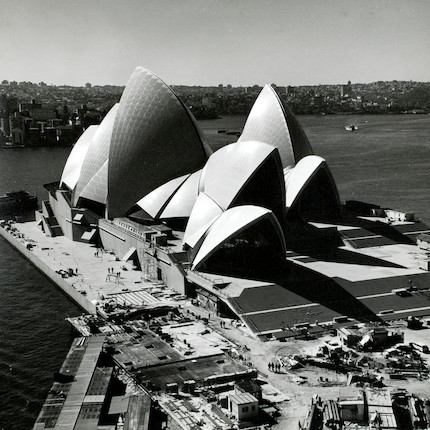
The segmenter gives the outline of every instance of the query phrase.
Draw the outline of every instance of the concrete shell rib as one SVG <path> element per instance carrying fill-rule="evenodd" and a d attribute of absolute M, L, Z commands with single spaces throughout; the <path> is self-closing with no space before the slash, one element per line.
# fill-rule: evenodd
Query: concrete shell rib
<path fill-rule="evenodd" d="M 305 157 L 299 161 L 295 167 L 290 171 L 286 177 L 286 202 L 287 210 L 292 208 L 299 198 L 302 193 L 306 188 L 307 185 L 316 174 L 316 173 L 322 169 L 326 170 L 331 181 L 334 193 L 339 202 L 339 198 L 337 188 L 333 178 L 325 160 L 318 156 L 313 155 Z"/>
<path fill-rule="evenodd" d="M 152 73 L 144 68 L 138 67 L 132 75 L 121 98 L 113 130 L 109 156 L 108 183 L 108 213 L 110 218 L 122 216 L 128 213 L 138 200 L 160 186 L 173 179 L 202 168 L 211 152 L 201 138 L 202 134 L 191 114 L 168 86 Z"/>
<path fill-rule="evenodd" d="M 106 203 L 106 198 L 100 201 L 100 194 L 107 195 L 107 186 L 106 162 L 109 157 L 109 150 L 114 122 L 119 105 L 115 104 L 110 110 L 98 127 L 92 139 L 82 166 L 81 172 L 73 196 L 73 204 L 76 206 L 80 197 L 84 197 L 90 200 L 94 200 L 100 203 Z M 94 187 L 90 186 L 83 192 L 90 182 L 96 181 L 98 185 L 96 189 L 98 190 L 93 197 L 92 194 Z M 100 187 L 105 187 L 104 192 Z"/>
<path fill-rule="evenodd" d="M 211 198 L 203 192 L 198 195 L 198 196 L 191 213 L 184 235 L 183 243 L 194 249 L 210 226 L 223 212 L 223 209 Z"/>
<path fill-rule="evenodd" d="M 282 164 L 284 168 L 293 166 L 304 156 L 313 154 L 310 144 L 301 126 L 291 111 L 287 106 L 283 105 L 273 88 L 266 84 L 254 104 L 248 117 L 239 141 L 260 141 L 278 148 L 281 158 Z"/>
<path fill-rule="evenodd" d="M 213 154 L 209 159 L 201 174 L 199 189 L 210 197 L 224 210 L 228 209 L 238 195 L 253 175 L 263 163 L 276 149 L 273 147 L 260 142 L 251 141 L 247 142 L 239 142 L 225 146 Z"/>
<path fill-rule="evenodd" d="M 175 193 L 188 178 L 191 175 L 186 175 L 176 178 L 157 188 L 137 202 L 137 205 L 149 214 L 152 218 L 158 218 L 161 212 Z"/>
<path fill-rule="evenodd" d="M 212 225 L 207 232 L 201 245 L 193 261 L 192 271 L 196 269 L 214 253 L 224 243 L 261 220 L 266 218 L 270 220 L 279 234 L 281 244 L 283 248 L 283 252 L 286 252 L 285 240 L 280 226 L 276 218 L 270 210 L 261 207 L 249 205 L 245 205 L 232 208 L 224 212 Z"/>
<path fill-rule="evenodd" d="M 159 217 L 163 219 L 174 218 L 189 218 L 198 195 L 198 187 L 201 171 L 199 170 L 188 177 L 188 178 L 181 186 L 173 196 Z"/>
<path fill-rule="evenodd" d="M 67 160 L 64 168 L 62 174 L 60 182 L 60 186 L 65 185 L 72 190 L 74 189 L 79 179 L 81 171 L 82 166 L 92 139 L 97 129 L 96 125 L 91 126 L 83 133 L 75 144 Z"/>

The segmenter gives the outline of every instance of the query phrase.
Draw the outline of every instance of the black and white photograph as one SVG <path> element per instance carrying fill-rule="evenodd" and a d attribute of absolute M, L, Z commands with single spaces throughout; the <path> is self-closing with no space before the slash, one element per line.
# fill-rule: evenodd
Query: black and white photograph
<path fill-rule="evenodd" d="M 419 0 L 0 0 L 0 430 L 401 430 L 430 429 L 430 1 Z"/>

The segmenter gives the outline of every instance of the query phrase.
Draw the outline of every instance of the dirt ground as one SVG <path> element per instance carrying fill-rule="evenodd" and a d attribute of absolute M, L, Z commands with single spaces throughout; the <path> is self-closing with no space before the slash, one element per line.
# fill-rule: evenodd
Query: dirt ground
<path fill-rule="evenodd" d="M 314 355 L 325 340 L 335 340 L 336 338 L 329 335 L 314 340 L 287 340 L 286 342 L 274 341 L 263 342 L 252 337 L 245 327 L 236 327 L 231 324 L 232 321 L 223 319 L 226 328 L 221 328 L 220 324 L 221 318 L 210 313 L 209 326 L 222 334 L 237 345 L 243 347 L 239 350 L 247 362 L 258 370 L 262 378 L 280 392 L 273 391 L 271 398 L 276 401 L 277 397 L 281 400 L 286 396 L 288 400 L 279 402 L 278 406 L 281 410 L 281 415 L 274 429 L 298 429 L 298 421 L 303 422 L 309 410 L 313 397 L 317 395 L 323 399 L 336 399 L 340 397 L 356 397 L 363 388 L 355 386 L 346 386 L 347 376 L 337 372 L 312 366 L 290 371 L 282 370 L 278 373 L 270 371 L 267 365 L 271 362 L 276 362 L 279 357 L 300 354 Z M 403 388 L 416 395 L 426 398 L 430 398 L 430 384 L 428 380 L 421 381 L 414 378 L 406 380 L 393 380 L 387 375 L 382 372 L 381 375 L 384 379 L 384 384 L 391 388 Z M 416 342 L 430 345 L 430 328 L 425 320 L 423 330 L 410 330 L 402 320 L 393 323 L 390 327 L 404 332 L 405 338 L 405 343 Z M 201 308 L 192 306 L 194 314 L 199 314 L 203 317 L 208 317 L 208 312 Z M 422 358 L 429 364 L 430 355 L 422 354 Z"/>

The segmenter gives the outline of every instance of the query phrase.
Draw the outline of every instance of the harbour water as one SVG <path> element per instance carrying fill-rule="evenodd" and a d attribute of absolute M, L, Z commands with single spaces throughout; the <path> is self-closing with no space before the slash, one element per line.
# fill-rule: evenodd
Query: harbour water
<path fill-rule="evenodd" d="M 0 271 L 0 429 L 28 429 L 32 427 L 45 397 L 52 383 L 53 372 L 57 371 L 67 353 L 73 337 L 70 327 L 64 320 L 66 315 L 79 315 L 81 311 L 62 293 L 57 289 L 10 245 L 3 238 L 0 242 L 0 256 L 1 260 Z"/>
<path fill-rule="evenodd" d="M 315 153 L 326 159 L 336 180 L 342 200 L 355 199 L 416 213 L 425 221 L 430 222 L 430 115 L 380 116 L 331 116 L 307 116 L 298 118 L 304 127 Z M 64 319 L 68 315 L 76 315 L 81 312 L 77 307 L 4 240 L 0 239 L 0 429 L 31 429 L 52 382 L 52 373 L 60 368 L 71 343 L 73 334 Z M 39 200 L 47 198 L 42 184 L 58 180 L 71 148 L 0 149 L 0 194 L 22 188 L 37 194 Z M 246 117 L 238 116 L 200 122 L 214 148 L 234 141 L 234 137 L 219 133 L 218 130 L 241 131 Z M 358 124 L 358 132 L 346 132 L 344 126 L 350 123 Z"/>

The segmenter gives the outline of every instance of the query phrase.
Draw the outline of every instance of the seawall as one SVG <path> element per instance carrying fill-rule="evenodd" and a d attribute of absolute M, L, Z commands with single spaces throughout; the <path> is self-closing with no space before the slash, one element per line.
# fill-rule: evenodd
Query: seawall
<path fill-rule="evenodd" d="M 62 291 L 79 306 L 88 313 L 96 314 L 96 306 L 86 297 L 77 290 L 46 263 L 36 256 L 32 250 L 28 249 L 20 239 L 4 229 L 5 228 L 0 227 L 0 235 L 7 241 L 49 279 Z"/>

